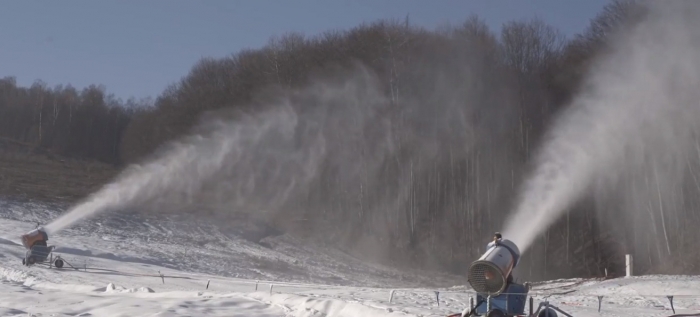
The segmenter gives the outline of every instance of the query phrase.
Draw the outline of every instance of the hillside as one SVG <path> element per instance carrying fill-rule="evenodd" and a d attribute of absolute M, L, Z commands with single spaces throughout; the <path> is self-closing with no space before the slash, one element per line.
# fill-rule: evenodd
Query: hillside
<path fill-rule="evenodd" d="M 310 246 L 302 246 L 283 236 L 264 238 L 268 246 L 252 242 L 239 232 L 212 231 L 207 225 L 172 219 L 147 220 L 125 215 L 102 217 L 50 237 L 49 243 L 58 247 L 55 253 L 77 268 L 23 267 L 20 262 L 23 252 L 17 237 L 33 227 L 36 220 L 56 215 L 55 210 L 45 205 L 0 201 L 0 290 L 3 294 L 0 304 L 0 316 L 168 316 L 331 317 L 365 316 L 442 317 L 463 311 L 473 295 L 465 285 L 463 277 L 442 275 L 425 272 L 399 273 L 385 267 L 366 264 Z M 535 283 L 531 293 L 536 305 L 545 300 L 576 317 L 671 316 L 673 312 L 666 296 L 673 294 L 676 313 L 694 313 L 700 309 L 698 290 L 689 286 L 700 282 L 696 276 L 647 276 L 606 280 L 584 279 L 563 280 Z M 601 312 L 598 312 L 598 296 L 603 296 Z M 440 291 L 439 306 L 434 292 Z M 393 298 L 389 301 L 391 290 L 395 290 Z"/>
<path fill-rule="evenodd" d="M 24 154 L 8 154 L 0 144 L 0 197 L 72 205 L 117 175 L 118 166 L 147 161 L 151 166 L 134 168 L 137 182 L 113 186 L 120 189 L 102 209 L 132 209 L 140 211 L 198 213 L 218 220 L 251 212 L 288 234 L 323 241 L 372 261 L 463 274 L 464 264 L 479 256 L 485 241 L 514 214 L 524 189 L 538 165 L 536 158 L 552 136 L 567 135 L 561 147 L 548 151 L 557 167 L 538 175 L 580 175 L 582 188 L 589 177 L 596 190 L 577 190 L 575 195 L 558 195 L 558 215 L 528 219 L 547 219 L 548 225 L 529 224 L 521 231 L 517 222 L 510 230 L 527 232 L 531 242 L 521 268 L 532 279 L 620 275 L 627 252 L 641 259 L 637 267 L 647 273 L 700 273 L 692 243 L 696 239 L 700 198 L 697 117 L 692 80 L 676 85 L 677 78 L 694 78 L 694 48 L 672 43 L 690 43 L 675 31 L 694 27 L 663 28 L 675 42 L 643 40 L 639 43 L 656 43 L 654 50 L 641 49 L 626 36 L 648 23 L 650 7 L 635 1 L 610 1 L 580 34 L 566 38 L 559 29 L 538 18 L 509 21 L 496 30 L 476 16 L 466 17 L 462 23 L 429 30 L 406 20 L 381 20 L 310 36 L 292 33 L 271 38 L 266 45 L 217 58 L 203 58 L 151 102 L 123 101 L 95 84 L 79 90 L 69 85 L 51 87 L 40 81 L 22 88 L 13 77 L 0 78 L 0 137 L 6 148 L 31 148 Z M 559 134 L 556 117 L 577 110 L 585 120 L 571 120 L 580 131 Z M 668 47 L 680 46 L 683 58 L 658 60 Z M 635 82 L 643 77 L 657 80 L 644 90 Z M 541 188 L 567 189 L 570 180 L 563 176 L 561 183 Z M 630 123 L 630 113 L 649 114 L 649 118 Z M 657 104 L 655 111 L 640 111 L 635 105 Z M 615 163 L 608 171 L 587 168 Z M 658 105 L 687 107 L 667 112 Z M 600 111 L 593 117 L 587 109 L 593 103 Z M 594 84 L 595 75 L 614 80 Z M 171 148 L 169 158 L 153 154 Z M 617 57 L 606 68 L 600 62 Z M 588 103 L 589 95 L 604 101 Z M 655 112 L 667 115 L 663 121 L 654 116 Z M 526 196 L 540 201 L 541 193 Z M 599 162 L 602 152 L 612 156 Z M 583 168 L 568 163 L 584 161 Z"/>
<path fill-rule="evenodd" d="M 88 160 L 78 160 L 70 158 L 36 153 L 27 150 L 23 147 L 14 147 L 10 144 L 0 142 L 0 197 L 7 199 L 12 199 L 47 202 L 65 204 L 72 204 L 87 196 L 108 182 L 117 174 L 118 170 L 109 164 Z"/>

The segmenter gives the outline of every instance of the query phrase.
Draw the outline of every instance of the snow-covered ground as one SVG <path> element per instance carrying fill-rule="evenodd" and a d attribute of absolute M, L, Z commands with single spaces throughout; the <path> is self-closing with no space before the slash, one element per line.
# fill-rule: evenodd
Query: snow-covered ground
<path fill-rule="evenodd" d="M 304 246 L 292 238 L 258 228 L 227 226 L 227 232 L 200 221 L 160 217 L 147 218 L 131 215 L 116 215 L 100 217 L 50 237 L 49 243 L 57 246 L 56 253 L 78 269 L 34 266 L 29 268 L 21 265 L 24 250 L 17 237 L 34 228 L 37 221 L 44 222 L 55 217 L 54 208 L 40 204 L 0 202 L 0 316 L 328 316 L 443 316 L 460 312 L 468 305 L 470 294 L 463 277 L 423 272 L 399 272 L 390 268 L 368 264 L 337 251 L 319 246 Z M 601 281 L 587 280 L 562 280 L 535 284 L 533 291 L 535 302 L 546 300 L 574 316 L 669 316 L 673 314 L 666 295 L 674 295 L 676 313 L 700 313 L 700 277 L 682 276 L 648 276 Z M 452 281 L 453 288 L 435 288 L 431 285 L 444 285 Z M 598 312 L 598 295 L 603 296 L 601 313 Z M 391 304 L 389 299 L 392 288 L 395 292 Z M 435 290 L 440 291 L 438 307 Z"/>

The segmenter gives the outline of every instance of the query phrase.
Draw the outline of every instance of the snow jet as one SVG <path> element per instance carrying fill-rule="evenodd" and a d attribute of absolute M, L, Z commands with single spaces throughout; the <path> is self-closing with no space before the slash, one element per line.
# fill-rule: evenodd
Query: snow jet
<path fill-rule="evenodd" d="M 155 199 L 160 195 L 168 191 L 188 194 L 197 192 L 205 181 L 213 177 L 229 165 L 238 166 L 249 164 L 250 151 L 259 151 L 277 138 L 278 143 L 289 142 L 289 138 L 293 136 L 297 118 L 292 108 L 283 105 L 273 110 L 229 122 L 218 120 L 207 124 L 213 131 L 188 137 L 171 145 L 157 158 L 146 164 L 133 166 L 124 171 L 113 183 L 107 185 L 89 198 L 52 222 L 45 227 L 49 232 L 57 232 L 83 219 L 108 210 L 116 210 Z M 321 139 L 319 146 L 309 147 L 306 152 L 291 153 L 287 156 L 274 156 L 278 159 L 286 161 L 278 163 L 288 169 L 285 179 L 275 178 L 280 188 L 288 188 L 314 174 L 310 166 L 302 166 L 300 162 L 314 162 L 314 158 L 323 151 Z M 254 188 L 255 185 L 247 182 L 252 180 L 240 180 Z M 278 195 L 285 194 L 283 189 Z"/>
<path fill-rule="evenodd" d="M 621 178 L 654 172 L 657 180 L 679 176 L 677 166 L 683 166 L 689 152 L 694 151 L 700 113 L 700 34 L 700 5 L 694 2 L 644 2 L 647 11 L 643 19 L 628 30 L 612 37 L 610 51 L 597 61 L 587 77 L 582 91 L 553 125 L 535 160 L 535 168 L 522 187 L 521 194 L 514 212 L 505 222 L 504 235 L 520 246 L 522 252 L 526 251 L 540 234 L 553 224 L 579 199 L 591 193 L 595 195 L 629 190 L 620 183 Z"/>
<path fill-rule="evenodd" d="M 386 103 L 373 76 L 361 70 L 347 75 L 345 79 L 327 83 L 316 83 L 302 90 L 294 91 L 271 88 L 261 93 L 259 99 L 252 104 L 260 108 L 248 113 L 229 109 L 206 116 L 193 134 L 170 144 L 160 150 L 143 164 L 130 166 L 113 181 L 44 227 L 49 233 L 55 233 L 87 218 L 103 212 L 123 210 L 132 207 L 144 209 L 195 208 L 193 201 L 205 201 L 232 213 L 241 210 L 260 214 L 273 213 L 290 201 L 306 195 L 322 161 L 333 156 L 351 173 L 359 168 L 359 163 L 345 156 L 354 156 L 343 144 L 336 145 L 347 149 L 328 153 L 327 138 L 332 138 L 330 131 L 341 131 L 356 136 L 364 126 L 364 121 L 375 114 L 368 109 L 382 110 L 377 104 Z M 348 126 L 348 121 L 358 125 L 354 128 Z M 378 147 L 376 154 L 381 155 L 384 151 Z M 362 166 L 371 170 L 372 165 Z"/>
<path fill-rule="evenodd" d="M 436 178 L 445 184 L 446 169 L 468 168 L 467 158 L 472 157 L 477 147 L 490 147 L 493 142 L 480 141 L 474 136 L 507 129 L 514 117 L 501 115 L 515 110 L 480 106 L 486 103 L 510 104 L 507 82 L 499 79 L 505 73 L 483 64 L 480 51 L 471 52 L 467 41 L 456 40 L 434 48 L 434 53 L 420 51 L 416 56 L 424 56 L 401 73 L 401 85 L 359 64 L 331 67 L 314 74 L 307 87 L 296 89 L 274 87 L 256 94 L 252 103 L 204 116 L 194 134 L 171 144 L 140 164 L 128 168 L 112 182 L 69 210 L 45 227 L 52 234 L 93 216 L 108 212 L 175 213 L 186 218 L 193 217 L 225 226 L 231 222 L 261 224 L 272 231 L 321 237 L 327 242 L 345 247 L 354 254 L 377 260 L 385 259 L 398 249 L 389 246 L 394 237 L 410 233 L 419 223 L 419 205 L 435 204 L 432 209 L 455 210 L 464 204 L 457 200 L 467 188 L 454 189 L 455 199 L 433 199 L 442 186 L 437 186 Z M 499 179 L 510 181 L 511 173 L 499 173 Z M 507 149 L 490 149 L 489 153 L 507 153 Z"/>

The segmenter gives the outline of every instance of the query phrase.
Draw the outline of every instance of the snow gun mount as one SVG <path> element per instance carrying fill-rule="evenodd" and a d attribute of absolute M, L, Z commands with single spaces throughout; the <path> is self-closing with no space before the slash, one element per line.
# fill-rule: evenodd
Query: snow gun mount
<path fill-rule="evenodd" d="M 53 264 L 57 268 L 62 268 L 65 261 L 59 256 L 53 257 L 53 251 L 55 246 L 47 246 L 48 235 L 42 227 L 37 226 L 37 228 L 21 236 L 22 245 L 27 249 L 25 256 L 22 260 L 22 264 L 28 266 L 36 264 L 47 264 L 51 267 Z"/>
<path fill-rule="evenodd" d="M 557 311 L 568 317 L 573 317 L 547 302 L 540 303 L 536 311 L 530 298 L 529 313 L 525 313 L 527 298 L 530 288 L 529 283 L 520 284 L 513 282 L 512 271 L 518 264 L 520 257 L 520 252 L 518 248 L 512 241 L 504 239 L 497 239 L 487 245 L 487 251 L 477 260 L 472 263 L 468 271 L 468 282 L 476 292 L 476 305 L 471 304 L 460 314 L 454 314 L 447 317 L 483 316 L 488 317 L 513 317 L 517 316 L 530 317 L 558 317 Z"/>

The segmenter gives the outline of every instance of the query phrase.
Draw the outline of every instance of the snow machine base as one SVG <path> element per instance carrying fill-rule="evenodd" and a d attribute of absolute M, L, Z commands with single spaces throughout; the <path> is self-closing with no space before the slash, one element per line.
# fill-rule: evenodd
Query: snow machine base
<path fill-rule="evenodd" d="M 26 251 L 25 256 L 22 260 L 22 264 L 26 266 L 39 265 L 49 266 L 49 268 L 55 267 L 61 269 L 67 262 L 60 256 L 54 256 L 53 253 L 55 246 L 47 246 L 36 244 L 31 247 L 31 249 Z"/>
<path fill-rule="evenodd" d="M 488 310 L 478 309 L 481 305 L 486 305 L 487 303 L 483 300 L 478 303 L 475 307 L 468 307 L 461 313 L 453 314 L 446 317 L 469 317 L 473 316 L 496 317 L 559 317 L 559 313 L 567 317 L 574 317 L 546 301 L 539 304 L 536 310 L 533 309 L 533 299 L 530 297 L 530 308 L 529 314 L 521 313 L 507 313 L 498 307 L 494 307 Z"/>

